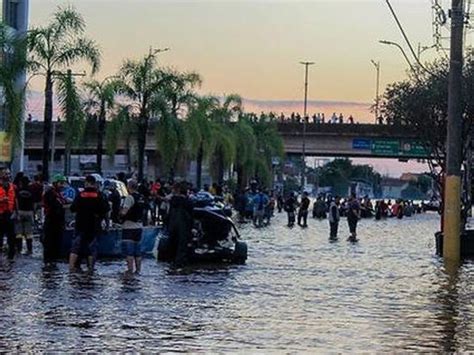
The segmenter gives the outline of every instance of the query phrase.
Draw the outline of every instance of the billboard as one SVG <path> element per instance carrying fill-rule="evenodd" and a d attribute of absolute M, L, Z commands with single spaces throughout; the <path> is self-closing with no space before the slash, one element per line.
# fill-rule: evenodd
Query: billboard
<path fill-rule="evenodd" d="M 0 162 L 3 163 L 10 163 L 11 161 L 11 141 L 6 132 L 2 131 L 0 131 Z"/>

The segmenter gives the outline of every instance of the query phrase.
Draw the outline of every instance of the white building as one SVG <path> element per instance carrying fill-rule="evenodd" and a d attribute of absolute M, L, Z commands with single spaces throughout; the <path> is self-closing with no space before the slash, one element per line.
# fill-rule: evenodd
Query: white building
<path fill-rule="evenodd" d="M 0 19 L 14 30 L 20 33 L 26 33 L 28 29 L 29 15 L 29 0 L 2 0 L 2 5 L 0 8 Z M 18 171 L 23 170 L 23 147 L 20 147 L 15 154 L 13 159 L 12 166 L 13 170 Z M 6 122 L 8 118 L 6 116 L 4 107 L 0 107 L 0 131 L 4 131 Z M 26 72 L 18 78 L 17 84 L 19 89 L 23 89 L 26 81 Z"/>

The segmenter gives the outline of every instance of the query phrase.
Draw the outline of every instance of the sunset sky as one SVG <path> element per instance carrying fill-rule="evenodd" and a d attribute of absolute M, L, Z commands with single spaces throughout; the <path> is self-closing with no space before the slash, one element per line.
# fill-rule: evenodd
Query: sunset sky
<path fill-rule="evenodd" d="M 45 23 L 58 5 L 73 4 L 84 16 L 88 25 L 88 35 L 99 43 L 103 52 L 103 63 L 99 78 L 114 73 L 124 58 L 137 58 L 144 55 L 151 46 L 158 48 L 170 47 L 171 51 L 161 55 L 160 59 L 162 64 L 180 69 L 200 72 L 204 79 L 202 91 L 215 94 L 238 93 L 246 98 L 261 100 L 301 100 L 303 93 L 303 67 L 297 63 L 302 60 L 316 61 L 310 72 L 310 100 L 326 100 L 370 103 L 373 99 L 375 87 L 375 70 L 370 59 L 380 60 L 382 68 L 382 86 L 404 77 L 407 66 L 398 48 L 379 44 L 380 38 L 404 43 L 384 0 L 339 0 L 285 1 L 273 0 L 78 0 L 72 1 L 50 0 L 31 0 L 30 22 L 33 26 Z M 391 0 L 413 44 L 432 45 L 431 0 Z M 423 54 L 423 60 L 435 57 L 436 51 L 428 51 Z M 34 83 L 34 88 L 41 88 L 38 83 Z"/>
<path fill-rule="evenodd" d="M 101 78 L 115 73 L 125 58 L 139 58 L 146 54 L 150 47 L 158 48 L 171 47 L 170 51 L 160 55 L 161 64 L 186 71 L 195 71 L 201 74 L 204 80 L 201 92 L 219 95 L 237 93 L 247 99 L 246 108 L 251 111 L 300 111 L 304 88 L 304 70 L 298 61 L 307 60 L 317 62 L 310 70 L 309 97 L 309 111 L 330 114 L 334 111 L 355 115 L 357 121 L 374 122 L 369 107 L 375 97 L 375 71 L 370 59 L 380 61 L 382 69 L 381 86 L 382 91 L 386 84 L 405 78 L 407 65 L 400 51 L 395 47 L 379 44 L 381 39 L 397 42 L 408 50 L 384 0 L 205 0 L 31 0 L 30 18 L 32 26 L 44 24 L 58 5 L 74 5 L 85 17 L 88 26 L 87 35 L 96 40 L 102 48 L 103 56 L 102 68 L 97 77 Z M 432 46 L 433 40 L 431 0 L 390 0 L 414 46 Z M 29 109 L 36 116 L 42 116 L 41 100 L 32 100 Z M 384 164 L 380 165 L 387 173 L 396 174 L 400 169 L 397 164 Z M 422 60 L 430 60 L 440 55 L 433 49 L 422 54 Z M 36 78 L 32 83 L 32 89 L 42 91 L 43 83 Z M 400 170 L 417 170 L 426 168 L 409 164 Z M 443 6 L 448 9 L 448 0 L 443 0 Z"/>

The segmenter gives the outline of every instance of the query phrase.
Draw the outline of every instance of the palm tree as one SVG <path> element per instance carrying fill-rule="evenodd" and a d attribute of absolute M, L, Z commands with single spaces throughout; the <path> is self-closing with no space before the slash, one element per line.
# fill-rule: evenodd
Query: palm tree
<path fill-rule="evenodd" d="M 79 92 L 75 82 L 72 76 L 72 72 L 68 70 L 67 74 L 58 77 L 58 91 L 59 103 L 64 119 L 64 130 L 65 148 L 64 171 L 64 175 L 70 175 L 71 163 L 70 164 L 71 151 L 73 147 L 80 143 L 83 137 L 85 122 L 85 115 L 83 110 L 83 106 Z"/>
<path fill-rule="evenodd" d="M 282 158 L 284 154 L 284 147 L 282 138 L 277 129 L 275 122 L 267 119 L 267 115 L 260 118 L 260 119 L 253 121 L 252 125 L 256 139 L 257 144 L 256 148 L 258 153 L 255 163 L 255 172 L 256 176 L 261 182 L 265 182 L 266 184 L 270 184 L 272 180 L 272 161 L 274 157 Z"/>
<path fill-rule="evenodd" d="M 157 147 L 163 160 L 165 168 L 169 174 L 171 180 L 174 179 L 175 172 L 179 158 L 184 157 L 186 136 L 184 124 L 182 119 L 190 109 L 192 104 L 196 101 L 195 87 L 201 85 L 201 79 L 199 75 L 195 73 L 183 73 L 169 70 L 164 73 L 168 79 L 164 83 L 159 92 L 154 96 L 153 105 L 154 112 L 159 118 L 156 128 L 155 134 L 157 141 Z"/>
<path fill-rule="evenodd" d="M 244 188 L 250 177 L 254 175 L 255 170 L 256 160 L 259 159 L 259 154 L 257 148 L 257 139 L 253 127 L 249 118 L 247 115 L 241 115 L 237 123 L 233 127 L 233 131 L 235 138 L 236 146 L 239 148 L 235 158 L 235 169 L 237 173 L 237 186 L 240 188 Z"/>
<path fill-rule="evenodd" d="M 18 78 L 24 71 L 28 65 L 26 54 L 26 41 L 25 37 L 13 31 L 0 21 L 0 91 L 3 97 L 3 101 L 0 106 L 5 105 L 1 109 L 5 109 L 4 113 L 6 114 L 7 118 L 4 129 L 5 129 L 14 149 L 21 146 L 23 113 L 25 96 L 25 87 L 18 88 Z"/>
<path fill-rule="evenodd" d="M 114 81 L 112 77 L 108 77 L 101 82 L 93 80 L 84 84 L 84 86 L 88 93 L 88 99 L 86 103 L 88 111 L 93 111 L 98 113 L 97 149 L 96 156 L 97 154 L 97 173 L 102 175 L 102 156 L 104 152 L 103 144 L 105 135 L 107 118 L 108 113 L 114 108 L 115 102 L 115 97 L 118 90 L 118 85 L 116 81 Z"/>
<path fill-rule="evenodd" d="M 192 106 L 185 122 L 186 140 L 189 152 L 191 157 L 196 159 L 196 187 L 200 190 L 202 181 L 202 166 L 205 159 L 208 159 L 215 138 L 213 134 L 214 123 L 211 120 L 215 110 L 219 107 L 219 99 L 213 96 L 197 97 L 196 100 L 195 105 Z"/>
<path fill-rule="evenodd" d="M 144 167 L 146 143 L 150 120 L 151 116 L 154 111 L 153 104 L 155 100 L 154 97 L 159 94 L 162 85 L 168 80 L 168 76 L 161 70 L 157 68 L 157 63 L 156 54 L 158 51 L 151 52 L 142 59 L 137 61 L 127 60 L 121 67 L 120 72 L 119 93 L 123 94 L 130 102 L 131 115 L 136 117 L 135 122 L 137 130 L 138 156 L 138 178 L 140 182 L 144 177 Z"/>
<path fill-rule="evenodd" d="M 219 185 L 223 185 L 224 175 L 224 171 L 231 166 L 234 160 L 236 148 L 235 139 L 231 127 L 231 123 L 237 121 L 237 117 L 242 111 L 242 100 L 240 96 L 232 93 L 231 95 L 225 96 L 222 102 L 214 111 L 212 119 L 214 126 L 213 133 L 215 140 L 212 150 L 211 156 L 212 154 L 211 164 L 214 168 L 213 171 L 215 179 Z"/>
<path fill-rule="evenodd" d="M 28 38 L 28 45 L 30 53 L 30 59 L 37 70 L 37 73 L 45 74 L 45 95 L 44 118 L 43 145 L 43 152 L 42 157 L 44 178 L 48 181 L 49 175 L 49 157 L 52 119 L 53 113 L 53 84 L 56 78 L 60 75 L 60 71 L 77 62 L 83 60 L 91 64 L 93 74 L 98 70 L 100 63 L 100 51 L 97 45 L 94 41 L 84 37 L 85 27 L 85 22 L 82 16 L 71 7 L 58 8 L 48 26 L 36 28 L 30 31 Z"/>
<path fill-rule="evenodd" d="M 130 149 L 130 141 L 132 137 L 136 132 L 136 127 L 130 114 L 130 107 L 126 105 L 124 106 L 119 106 L 118 108 L 111 117 L 110 121 L 106 127 L 105 133 L 106 151 L 109 156 L 113 158 L 116 152 L 119 139 L 122 138 L 125 140 L 126 149 L 126 153 L 128 160 L 128 166 L 132 165 Z"/>

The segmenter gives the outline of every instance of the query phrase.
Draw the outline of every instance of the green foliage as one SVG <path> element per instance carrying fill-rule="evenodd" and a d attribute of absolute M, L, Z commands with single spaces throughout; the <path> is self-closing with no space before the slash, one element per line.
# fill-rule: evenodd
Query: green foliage
<path fill-rule="evenodd" d="M 101 53 L 96 43 L 92 40 L 84 37 L 85 29 L 85 22 L 82 16 L 72 7 L 59 7 L 53 16 L 53 18 L 47 26 L 34 28 L 29 31 L 28 40 L 28 47 L 30 54 L 30 58 L 33 68 L 40 72 L 53 72 L 70 66 L 80 61 L 85 61 L 91 64 L 93 74 L 98 71 L 100 64 L 100 59 Z"/>
<path fill-rule="evenodd" d="M 59 77 L 58 82 L 58 94 L 59 104 L 64 120 L 64 126 L 65 142 L 68 150 L 69 149 L 77 145 L 82 141 L 85 124 L 85 116 L 79 92 L 75 82 L 71 75 L 64 75 Z"/>
<path fill-rule="evenodd" d="M 319 178 L 319 186 L 330 186 L 339 194 L 345 194 L 351 181 L 356 180 L 361 180 L 372 185 L 376 193 L 380 188 L 381 178 L 380 174 L 375 171 L 372 166 L 366 165 L 353 165 L 351 160 L 345 158 L 343 159 L 336 159 L 317 169 L 317 171 Z"/>
<path fill-rule="evenodd" d="M 401 125 L 408 125 L 422 139 L 432 158 L 443 172 L 444 168 L 445 145 L 447 130 L 448 88 L 449 63 L 445 58 L 427 65 L 428 71 L 418 70 L 416 77 L 413 73 L 408 79 L 389 85 L 384 95 L 382 103 L 382 113 L 389 122 Z M 464 134 L 463 138 L 467 137 L 474 117 L 474 53 L 471 49 L 466 55 L 464 70 L 463 91 Z M 469 140 L 463 139 L 464 143 Z"/>
<path fill-rule="evenodd" d="M 184 154 L 185 150 L 185 138 L 184 123 L 180 120 L 168 114 L 162 115 L 156 127 L 155 134 L 158 151 L 159 151 L 167 173 L 170 173 L 175 166 L 180 154 Z"/>
<path fill-rule="evenodd" d="M 129 107 L 127 106 L 121 106 L 116 113 L 112 116 L 107 128 L 105 136 L 105 141 L 106 151 L 109 156 L 113 157 L 116 154 L 118 142 L 120 138 L 130 138 L 136 130 L 135 126 L 132 121 L 130 116 Z"/>
<path fill-rule="evenodd" d="M 11 140 L 13 148 L 19 147 L 21 140 L 21 134 L 25 95 L 25 88 L 17 87 L 17 82 L 18 76 L 22 74 L 24 70 L 28 67 L 28 63 L 26 55 L 27 42 L 24 37 L 12 31 L 4 24 L 0 21 L 0 56 L 5 56 L 0 59 L 1 63 L 0 68 L 0 89 L 6 109 L 7 119 L 5 129 Z"/>

